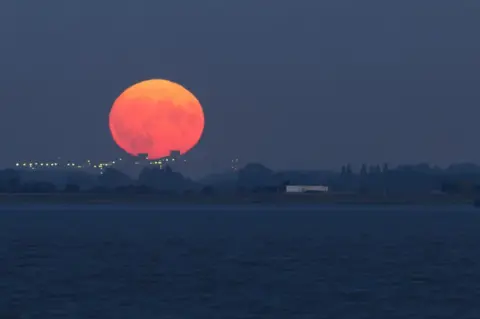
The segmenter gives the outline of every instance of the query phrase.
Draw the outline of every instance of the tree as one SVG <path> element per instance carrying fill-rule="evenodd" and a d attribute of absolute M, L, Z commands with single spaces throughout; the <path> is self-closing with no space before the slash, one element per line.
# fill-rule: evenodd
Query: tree
<path fill-rule="evenodd" d="M 177 172 L 175 172 L 168 166 L 162 169 L 158 168 L 151 168 L 145 167 L 141 172 L 138 179 L 137 184 L 147 186 L 154 189 L 162 191 L 185 191 L 183 190 L 194 188 L 195 183 L 183 177 L 183 175 Z"/>
<path fill-rule="evenodd" d="M 81 190 L 80 189 L 79 185 L 75 184 L 69 184 L 71 183 L 67 184 L 66 183 L 64 190 L 65 193 L 77 193 Z"/>
<path fill-rule="evenodd" d="M 362 177 L 366 177 L 368 174 L 367 168 L 366 164 L 362 164 L 360 171 L 360 176 Z"/>
<path fill-rule="evenodd" d="M 346 175 L 348 176 L 352 176 L 353 174 L 353 172 L 350 164 L 347 164 L 346 169 Z"/>
<path fill-rule="evenodd" d="M 201 194 L 204 195 L 212 195 L 214 192 L 214 190 L 212 186 L 208 185 L 204 187 L 203 187 L 201 191 Z"/>
<path fill-rule="evenodd" d="M 10 192 L 16 192 L 20 190 L 21 186 L 21 177 L 19 172 L 12 169 L 6 169 L 1 171 L 0 172 L 0 187 L 3 191 Z"/>
<path fill-rule="evenodd" d="M 118 170 L 112 168 L 108 168 L 102 173 L 104 174 L 99 175 L 98 180 L 99 184 L 104 187 L 111 188 L 116 188 L 122 186 L 126 186 L 132 184 L 132 180 L 124 173 Z"/>
<path fill-rule="evenodd" d="M 47 182 L 43 182 L 39 181 L 41 182 L 29 182 L 22 185 L 21 191 L 27 193 L 52 193 L 56 191 L 56 186 L 52 183 Z"/>
<path fill-rule="evenodd" d="M 386 163 L 383 164 L 382 173 L 386 174 L 384 173 L 388 173 L 389 169 L 388 164 Z"/>
<path fill-rule="evenodd" d="M 238 174 L 237 187 L 241 187 L 252 190 L 261 187 L 272 186 L 277 187 L 282 182 L 278 180 L 278 176 L 270 169 L 261 164 L 257 163 L 250 163 L 243 168 L 239 170 Z"/>

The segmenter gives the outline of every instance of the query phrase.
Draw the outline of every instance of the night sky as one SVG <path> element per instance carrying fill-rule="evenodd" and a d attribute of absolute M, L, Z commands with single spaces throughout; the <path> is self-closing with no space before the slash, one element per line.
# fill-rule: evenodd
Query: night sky
<path fill-rule="evenodd" d="M 480 0 L 408 0 L 404 1 L 314 0 L 256 0 L 228 1 L 224 0 L 128 1 L 7 0 L 0 3 L 0 100 L 1 110 L 0 123 L 1 167 L 10 166 L 17 160 L 54 158 L 58 156 L 75 159 L 107 159 L 123 154 L 111 138 L 108 128 L 108 114 L 113 101 L 125 88 L 138 81 L 153 78 L 165 78 L 182 84 L 196 95 L 204 107 L 206 123 L 203 139 L 190 155 L 204 168 L 218 167 L 238 156 L 242 162 L 259 161 L 274 168 L 336 168 L 344 163 L 389 162 L 393 164 L 425 161 L 442 165 L 462 161 L 480 162 Z"/>

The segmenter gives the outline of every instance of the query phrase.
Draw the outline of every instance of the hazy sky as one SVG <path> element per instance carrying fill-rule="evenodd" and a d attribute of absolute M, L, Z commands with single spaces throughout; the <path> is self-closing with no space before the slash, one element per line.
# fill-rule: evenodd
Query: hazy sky
<path fill-rule="evenodd" d="M 18 159 L 66 157 L 75 158 L 108 158 L 122 153 L 112 141 L 108 128 L 108 112 L 115 98 L 128 86 L 138 81 L 151 78 L 166 78 L 180 83 L 191 90 L 204 106 L 206 126 L 202 140 L 191 154 L 205 163 L 225 163 L 237 156 L 243 161 L 261 161 L 273 167 L 339 167 L 342 163 L 427 161 L 443 164 L 456 161 L 480 161 L 480 0 L 405 0 L 401 1 L 339 0 L 186 0 L 182 1 L 142 0 L 75 1 L 61 0 L 7 0 L 0 2 L 0 101 L 1 109 L 0 124 L 1 166 L 10 165 Z"/>

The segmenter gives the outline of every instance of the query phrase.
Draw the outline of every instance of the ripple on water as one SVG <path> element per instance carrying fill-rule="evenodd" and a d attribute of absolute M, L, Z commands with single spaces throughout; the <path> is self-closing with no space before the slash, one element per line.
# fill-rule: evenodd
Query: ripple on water
<path fill-rule="evenodd" d="M 480 221 L 475 215 L 462 215 L 457 220 L 454 214 L 424 214 L 420 211 L 406 211 L 402 214 L 361 211 L 361 218 L 352 212 L 288 212 L 263 214 L 259 219 L 254 213 L 242 214 L 241 209 L 234 213 L 210 212 L 208 217 L 216 220 L 215 227 L 203 220 L 200 212 L 150 213 L 124 212 L 112 222 L 112 212 L 84 212 L 79 210 L 66 217 L 59 212 L 31 215 L 28 226 L 12 215 L 0 214 L 0 263 L 0 310 L 0 318 L 183 318 L 457 318 L 480 318 L 478 302 L 480 298 L 480 252 L 477 248 L 480 237 L 476 224 Z"/>

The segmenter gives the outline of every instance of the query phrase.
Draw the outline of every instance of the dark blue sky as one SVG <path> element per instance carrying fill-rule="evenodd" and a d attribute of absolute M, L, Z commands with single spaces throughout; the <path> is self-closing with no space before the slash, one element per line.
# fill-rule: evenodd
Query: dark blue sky
<path fill-rule="evenodd" d="M 202 141 L 190 155 L 208 166 L 226 164 L 232 157 L 240 157 L 242 161 L 261 161 L 273 167 L 337 167 L 347 161 L 354 163 L 387 161 L 393 163 L 427 161 L 442 164 L 458 161 L 480 161 L 480 40 L 480 2 L 471 0 L 417 0 L 403 1 L 313 0 L 175 1 L 145 0 L 127 1 L 7 0 L 0 3 L 0 101 L 1 109 L 0 124 L 1 166 L 7 166 L 18 159 L 63 157 L 78 158 L 108 158 L 122 153 L 112 141 L 108 129 L 108 113 L 113 101 L 124 88 L 138 81 L 151 78 L 166 78 L 180 83 L 190 89 L 204 105 L 206 126 Z"/>

